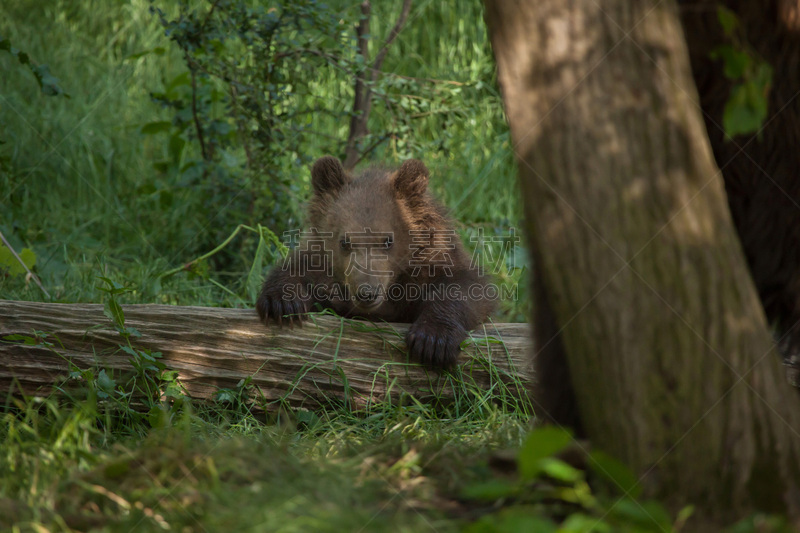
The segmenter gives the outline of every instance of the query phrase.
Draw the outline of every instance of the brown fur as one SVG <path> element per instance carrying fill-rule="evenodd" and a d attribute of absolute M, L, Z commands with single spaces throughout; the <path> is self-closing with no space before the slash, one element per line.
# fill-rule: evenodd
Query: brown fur
<path fill-rule="evenodd" d="M 303 315 L 315 305 L 332 309 L 343 316 L 412 323 L 406 341 L 412 357 L 433 367 L 450 367 L 456 362 L 461 341 L 486 318 L 492 307 L 490 299 L 467 299 L 469 286 L 485 286 L 486 280 L 469 267 L 470 261 L 443 207 L 432 198 L 428 191 L 429 171 L 421 161 L 408 160 L 396 171 L 379 168 L 368 169 L 356 177 L 346 173 L 338 159 L 328 156 L 318 160 L 311 169 L 314 194 L 309 205 L 309 224 L 321 237 L 307 237 L 290 255 L 286 264 L 274 268 L 267 277 L 257 302 L 257 309 L 262 321 L 300 323 Z M 332 267 L 331 271 L 299 272 L 299 265 L 307 264 L 311 256 L 307 245 L 312 241 L 323 243 Z M 392 298 L 389 287 L 411 287 L 427 290 L 438 290 L 445 298 Z M 444 252 L 451 258 L 446 265 L 436 262 L 442 260 Z M 326 292 L 308 291 L 309 287 L 326 288 Z M 451 298 L 455 291 L 465 298 Z"/>

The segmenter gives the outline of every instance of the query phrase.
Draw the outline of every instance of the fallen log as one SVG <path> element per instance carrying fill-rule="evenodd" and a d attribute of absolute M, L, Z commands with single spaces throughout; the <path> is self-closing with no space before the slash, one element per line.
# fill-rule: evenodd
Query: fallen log
<path fill-rule="evenodd" d="M 451 372 L 437 372 L 408 361 L 403 340 L 409 324 L 370 323 L 315 313 L 302 328 L 264 327 L 253 310 L 159 305 L 122 305 L 125 328 L 135 328 L 142 336 L 129 338 L 135 349 L 161 353 L 160 361 L 174 371 L 189 397 L 210 400 L 223 389 L 234 390 L 250 377 L 247 393 L 258 407 L 268 409 L 279 406 L 314 408 L 334 402 L 345 402 L 357 409 L 409 395 L 421 401 L 451 403 L 462 395 L 489 394 L 495 400 L 516 404 L 527 401 L 527 389 L 532 380 L 530 331 L 528 324 L 484 324 L 465 342 L 458 368 Z M 5 392 L 44 395 L 64 383 L 72 369 L 96 368 L 119 373 L 132 370 L 129 345 L 99 304 L 55 304 L 0 300 L 0 390 Z"/>

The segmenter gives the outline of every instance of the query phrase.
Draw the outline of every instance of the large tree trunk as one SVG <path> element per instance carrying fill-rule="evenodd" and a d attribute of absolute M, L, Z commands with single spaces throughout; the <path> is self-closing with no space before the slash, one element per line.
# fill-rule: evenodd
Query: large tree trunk
<path fill-rule="evenodd" d="M 638 472 L 646 492 L 678 505 L 696 503 L 707 517 L 727 519 L 756 507 L 800 513 L 800 409 L 782 371 L 726 205 L 722 181 L 711 154 L 690 75 L 688 57 L 674 1 L 486 1 L 486 15 L 518 163 L 530 244 L 537 260 L 537 304 L 551 307 L 537 309 L 536 340 L 539 414 L 582 428 L 595 445 L 619 457 Z"/>

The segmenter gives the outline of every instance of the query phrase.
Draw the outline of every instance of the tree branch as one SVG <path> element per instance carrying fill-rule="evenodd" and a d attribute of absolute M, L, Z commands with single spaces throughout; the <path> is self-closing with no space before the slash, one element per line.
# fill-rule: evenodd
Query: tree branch
<path fill-rule="evenodd" d="M 410 11 L 412 0 L 405 0 L 399 17 L 389 34 L 383 46 L 376 56 L 370 68 L 368 64 L 368 40 L 371 11 L 370 1 L 366 0 L 361 5 L 362 18 L 356 28 L 359 55 L 363 58 L 364 68 L 356 76 L 354 101 L 349 134 L 346 145 L 344 167 L 350 171 L 362 157 L 357 144 L 359 140 L 368 134 L 368 122 L 371 110 L 372 96 L 370 84 L 376 81 L 389 47 L 399 34 L 406 22 Z M 370 74 L 368 83 L 366 75 L 368 70 Z"/>
<path fill-rule="evenodd" d="M 196 99 L 197 90 L 196 79 L 196 73 L 187 52 L 186 57 L 186 62 L 190 65 L 192 94 L 192 114 L 195 127 L 197 134 L 204 162 L 209 160 L 209 155 L 206 149 L 202 128 L 198 115 Z"/>
<path fill-rule="evenodd" d="M 389 47 L 399 34 L 405 24 L 409 14 L 412 2 L 412 0 L 405 0 L 399 17 L 395 25 L 392 29 L 383 46 L 376 56 L 373 66 L 372 77 L 373 81 L 375 81 L 383 63 Z"/>

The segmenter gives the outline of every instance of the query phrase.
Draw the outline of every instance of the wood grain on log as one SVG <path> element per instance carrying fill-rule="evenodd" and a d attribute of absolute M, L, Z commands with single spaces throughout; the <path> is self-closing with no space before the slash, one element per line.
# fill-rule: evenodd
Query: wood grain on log
<path fill-rule="evenodd" d="M 134 347 L 162 353 L 162 363 L 178 373 L 180 382 L 192 398 L 211 399 L 222 388 L 235 388 L 241 380 L 251 376 L 251 396 L 260 398 L 258 405 L 268 408 L 280 405 L 314 408 L 342 400 L 357 408 L 407 394 L 424 401 L 450 402 L 475 390 L 489 391 L 495 399 L 512 402 L 525 399 L 531 379 L 530 360 L 531 343 L 528 324 L 486 324 L 472 334 L 472 340 L 462 353 L 459 368 L 452 373 L 439 373 L 408 362 L 403 341 L 408 324 L 377 324 L 316 315 L 301 328 L 264 327 L 253 310 L 159 305 L 124 305 L 125 326 L 137 328 L 142 337 L 131 339 Z M 122 372 L 131 371 L 130 356 L 119 347 L 127 343 L 104 313 L 101 304 L 54 304 L 0 300 L 0 390 L 45 395 L 68 376 L 70 363 L 82 369 L 92 367 Z M 45 332 L 47 344 L 27 345 L 2 339 L 10 335 L 36 336 Z"/>

